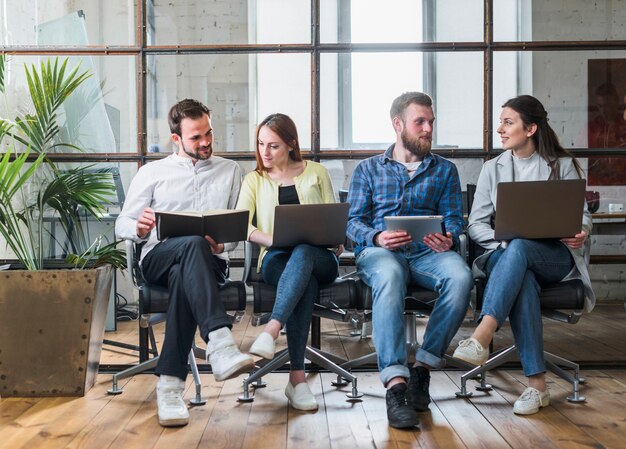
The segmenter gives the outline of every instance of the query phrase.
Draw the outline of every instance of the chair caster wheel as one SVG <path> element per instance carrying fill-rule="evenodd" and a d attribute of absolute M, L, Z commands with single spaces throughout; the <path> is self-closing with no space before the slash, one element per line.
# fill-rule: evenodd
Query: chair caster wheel
<path fill-rule="evenodd" d="M 362 400 L 363 395 L 364 394 L 356 392 L 358 393 L 350 392 L 352 393 L 347 393 L 346 396 L 347 397 L 349 402 L 361 402 Z"/>
<path fill-rule="evenodd" d="M 337 380 L 331 382 L 331 386 L 338 387 L 343 387 L 348 385 L 349 383 L 348 381 L 342 378 L 338 377 Z"/>
<path fill-rule="evenodd" d="M 466 393 L 460 392 L 456 392 L 455 395 L 458 398 L 468 398 L 472 397 L 473 393 L 471 392 L 464 392 Z"/>

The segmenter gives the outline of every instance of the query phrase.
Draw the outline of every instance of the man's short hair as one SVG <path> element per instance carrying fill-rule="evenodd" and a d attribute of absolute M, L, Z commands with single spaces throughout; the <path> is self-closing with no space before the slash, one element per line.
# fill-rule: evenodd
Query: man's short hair
<path fill-rule="evenodd" d="M 390 117 L 393 121 L 394 117 L 398 116 L 404 120 L 404 113 L 408 106 L 412 104 L 415 104 L 426 107 L 432 107 L 432 101 L 431 97 L 424 93 L 418 92 L 405 92 L 395 99 L 392 104 L 390 111 Z"/>
<path fill-rule="evenodd" d="M 198 101 L 193 99 L 185 99 L 172 106 L 168 114 L 168 122 L 171 134 L 176 134 L 182 137 L 180 125 L 184 118 L 198 119 L 199 118 L 206 114 L 210 119 L 211 115 L 211 112 L 205 105 Z"/>

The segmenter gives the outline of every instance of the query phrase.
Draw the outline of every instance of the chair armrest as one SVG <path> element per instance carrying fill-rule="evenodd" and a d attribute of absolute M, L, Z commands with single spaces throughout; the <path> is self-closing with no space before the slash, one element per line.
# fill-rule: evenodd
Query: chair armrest
<path fill-rule="evenodd" d="M 136 268 L 136 264 L 134 256 L 135 252 L 134 241 L 130 239 L 124 239 L 125 247 L 127 267 L 132 283 L 133 287 L 138 290 L 139 288 L 137 281 L 135 272 Z"/>
<path fill-rule="evenodd" d="M 252 248 L 253 243 L 249 241 L 244 241 L 244 264 L 242 278 L 242 283 L 247 284 L 249 280 L 252 267 L 252 258 L 253 246 Z"/>
<path fill-rule="evenodd" d="M 457 253 L 466 261 L 468 260 L 467 255 L 468 257 L 468 243 L 467 234 L 463 233 L 459 235 L 459 243 L 458 248 L 456 248 Z"/>

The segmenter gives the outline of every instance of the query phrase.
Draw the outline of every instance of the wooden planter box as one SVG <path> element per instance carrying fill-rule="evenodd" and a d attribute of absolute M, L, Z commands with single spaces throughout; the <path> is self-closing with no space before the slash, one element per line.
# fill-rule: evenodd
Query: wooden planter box
<path fill-rule="evenodd" d="M 94 269 L 79 270 L 59 269 L 36 271 L 12 270 L 0 271 L 0 396 L 83 396 L 94 384 L 98 369 L 113 272 L 111 265 Z"/>

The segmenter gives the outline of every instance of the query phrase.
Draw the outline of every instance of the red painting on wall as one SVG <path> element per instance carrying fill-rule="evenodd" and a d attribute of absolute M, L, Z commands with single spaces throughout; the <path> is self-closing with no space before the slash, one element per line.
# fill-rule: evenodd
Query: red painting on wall
<path fill-rule="evenodd" d="M 587 127 L 588 135 L 588 147 L 602 149 L 626 149 L 626 59 L 590 59 L 588 63 L 588 123 Z M 588 163 L 588 185 L 626 185 L 626 157 L 608 157 L 596 158 L 590 157 Z"/>

